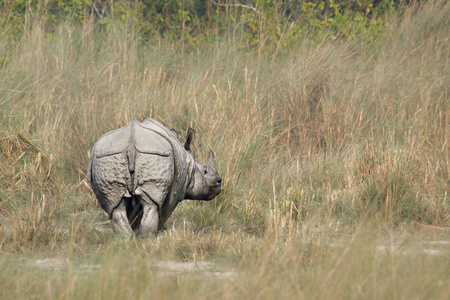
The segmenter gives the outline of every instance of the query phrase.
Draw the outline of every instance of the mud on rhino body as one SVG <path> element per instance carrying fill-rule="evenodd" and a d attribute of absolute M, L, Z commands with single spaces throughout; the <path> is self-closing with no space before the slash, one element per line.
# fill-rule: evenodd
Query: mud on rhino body
<path fill-rule="evenodd" d="M 154 237 L 167 220 L 179 202 L 184 199 L 211 200 L 221 192 L 221 179 L 215 166 L 214 155 L 211 149 L 209 159 L 206 164 L 200 164 L 194 160 L 194 154 L 190 147 L 194 135 L 192 128 L 188 130 L 186 141 L 183 146 L 178 139 L 176 132 L 170 130 L 155 120 L 149 118 L 141 122 L 133 120 L 126 126 L 107 133 L 98 140 L 91 151 L 87 178 L 103 210 L 107 211 L 114 233 L 119 234 L 130 235 L 135 231 L 146 237 Z"/>

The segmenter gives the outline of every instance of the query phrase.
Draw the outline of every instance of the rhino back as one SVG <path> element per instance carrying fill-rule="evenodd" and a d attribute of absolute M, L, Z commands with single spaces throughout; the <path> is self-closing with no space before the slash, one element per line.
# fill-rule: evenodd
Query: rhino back
<path fill-rule="evenodd" d="M 139 153 L 152 154 L 166 157 L 172 154 L 172 146 L 166 137 L 150 129 L 143 127 L 141 123 L 136 123 L 133 128 L 134 140 L 134 144 L 136 149 Z"/>
<path fill-rule="evenodd" d="M 93 159 L 125 152 L 129 144 L 132 137 L 132 133 L 131 128 L 132 122 L 126 126 L 120 128 L 109 132 L 103 135 L 96 143 L 93 148 L 91 159 Z"/>

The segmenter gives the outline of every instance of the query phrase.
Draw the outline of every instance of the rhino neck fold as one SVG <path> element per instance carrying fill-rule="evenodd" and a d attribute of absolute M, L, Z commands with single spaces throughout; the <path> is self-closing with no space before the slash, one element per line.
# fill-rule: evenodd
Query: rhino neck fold
<path fill-rule="evenodd" d="M 187 161 L 189 168 L 187 176 L 185 191 L 192 191 L 194 186 L 195 186 L 195 176 L 194 176 L 196 165 L 195 167 L 195 162 L 193 158 L 189 156 L 187 157 Z"/>

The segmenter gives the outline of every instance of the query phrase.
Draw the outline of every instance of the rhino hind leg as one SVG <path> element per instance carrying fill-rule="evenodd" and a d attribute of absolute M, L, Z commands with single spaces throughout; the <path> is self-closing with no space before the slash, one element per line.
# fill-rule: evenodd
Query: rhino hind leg
<path fill-rule="evenodd" d="M 135 232 L 139 231 L 140 226 L 143 213 L 142 206 L 142 205 L 139 199 L 138 200 L 136 196 L 133 196 L 133 198 L 125 198 L 126 207 L 127 211 L 127 215 L 128 219 L 133 231 Z"/>
<path fill-rule="evenodd" d="M 116 235 L 128 236 L 132 236 L 133 231 L 128 219 L 125 201 L 126 200 L 122 199 L 117 207 L 113 210 L 111 220 L 110 219 L 111 225 L 113 230 Z"/>
<path fill-rule="evenodd" d="M 138 231 L 140 236 L 144 238 L 152 238 L 156 237 L 158 229 L 159 220 L 159 216 L 158 207 L 147 195 L 143 194 L 140 202 L 142 206 L 142 216 L 140 222 Z"/>

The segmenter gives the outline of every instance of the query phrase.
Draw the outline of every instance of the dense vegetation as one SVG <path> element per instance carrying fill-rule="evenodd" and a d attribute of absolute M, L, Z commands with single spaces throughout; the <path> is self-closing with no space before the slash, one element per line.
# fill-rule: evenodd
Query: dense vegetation
<path fill-rule="evenodd" d="M 96 29 L 109 30 L 113 21 L 120 21 L 124 27 L 138 34 L 143 41 L 149 43 L 165 41 L 177 42 L 186 47 L 222 38 L 225 32 L 231 31 L 243 37 L 243 46 L 263 46 L 271 50 L 282 48 L 307 36 L 312 37 L 317 40 L 323 39 L 352 38 L 357 36 L 371 41 L 378 38 L 384 31 L 389 22 L 387 17 L 404 11 L 408 1 L 366 0 L 351 1 L 347 0 L 301 1 L 284 0 L 280 1 L 266 0 L 233 1 L 195 0 L 175 0 L 163 1 L 157 0 L 121 1 L 101 0 L 97 1 L 85 0 L 62 1 L 58 0 L 18 0 L 14 1 L 2 0 L 0 4 L 4 33 L 12 40 L 17 39 L 36 17 L 51 37 L 59 23 L 69 20 L 78 23 L 94 18 L 97 25 Z"/>
<path fill-rule="evenodd" d="M 450 6 L 449 2 L 333 1 L 114 1 L 0 0 L 0 298 L 153 298 L 293 298 L 396 298 L 448 299 L 450 295 L 449 227 L 450 151 Z M 113 239 L 106 216 L 98 206 L 85 177 L 90 148 L 103 133 L 127 124 L 133 118 L 141 120 L 150 116 L 183 134 L 189 126 L 196 130 L 195 150 L 200 161 L 206 160 L 208 148 L 214 148 L 225 191 L 211 202 L 182 202 L 157 240 L 151 241 Z M 161 262 L 169 261 L 215 262 L 208 272 L 168 272 Z M 441 246 L 433 256 L 422 250 L 433 243 Z M 54 264 L 44 267 L 36 262 L 48 259 Z"/>

